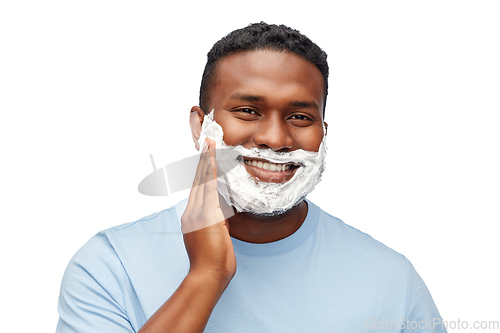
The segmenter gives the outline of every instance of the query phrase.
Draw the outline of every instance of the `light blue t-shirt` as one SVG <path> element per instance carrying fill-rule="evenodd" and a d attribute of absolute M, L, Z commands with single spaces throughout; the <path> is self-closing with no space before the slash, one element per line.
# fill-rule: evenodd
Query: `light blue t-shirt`
<path fill-rule="evenodd" d="M 446 332 L 439 323 L 440 316 L 426 286 L 409 261 L 403 256 L 370 237 L 326 213 L 308 200 L 308 214 L 303 224 L 293 235 L 273 243 L 257 244 L 232 239 L 237 260 L 237 272 L 214 309 L 204 332 L 357 332 L 406 332 L 410 327 L 416 332 Z M 68 266 L 62 282 L 59 303 L 60 317 L 57 328 L 58 333 L 79 332 L 137 332 L 147 320 L 174 292 L 188 272 L 189 263 L 180 228 L 180 218 L 188 201 L 184 200 L 174 207 L 136 221 L 105 230 L 96 235 L 75 254 Z"/>

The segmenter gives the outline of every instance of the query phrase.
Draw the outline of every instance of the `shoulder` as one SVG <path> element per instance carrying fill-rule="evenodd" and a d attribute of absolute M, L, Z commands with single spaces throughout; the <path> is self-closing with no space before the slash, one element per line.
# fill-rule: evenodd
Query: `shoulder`
<path fill-rule="evenodd" d="M 333 216 L 319 208 L 318 221 L 318 225 L 315 231 L 315 236 L 321 243 L 328 253 L 336 263 L 349 270 L 358 274 L 369 274 L 380 277 L 383 281 L 406 281 L 409 270 L 409 261 L 401 254 L 365 233 L 345 223 L 338 218 Z"/>
<path fill-rule="evenodd" d="M 93 236 L 90 240 L 79 249 L 73 257 L 67 267 L 63 281 L 63 284 L 67 281 L 77 282 L 86 276 L 99 281 L 104 281 L 113 280 L 116 282 L 120 281 L 127 258 L 133 258 L 133 254 L 141 255 L 148 248 L 148 244 L 157 243 L 153 240 L 165 241 L 163 236 L 170 236 L 169 239 L 182 237 L 180 230 L 180 217 L 185 207 L 185 201 L 181 201 L 176 205 L 162 211 L 155 213 L 132 222 L 125 223 L 102 231 Z M 132 256 L 126 256 L 129 252 Z M 83 270 L 87 274 L 81 274 Z M 117 285 L 117 283 L 111 283 L 111 285 Z"/>
<path fill-rule="evenodd" d="M 319 228 L 324 232 L 333 237 L 336 242 L 346 250 L 361 254 L 363 253 L 367 255 L 372 254 L 380 256 L 397 258 L 399 259 L 404 258 L 401 254 L 384 244 L 375 239 L 367 233 L 363 232 L 356 228 L 349 225 L 340 219 L 331 215 L 320 208 L 319 219 Z"/>
<path fill-rule="evenodd" d="M 174 233 L 180 231 L 180 219 L 184 211 L 187 204 L 187 199 L 186 199 L 169 208 L 144 217 L 132 222 L 124 223 L 102 231 L 99 233 L 111 239 L 117 237 L 131 237 L 135 238 L 153 233 Z"/>
<path fill-rule="evenodd" d="M 137 327 L 136 317 L 128 317 L 127 312 L 138 310 L 141 314 L 139 303 L 133 295 L 137 292 L 132 286 L 132 280 L 136 282 L 139 289 L 143 286 L 155 285 L 154 277 L 164 278 L 166 274 L 155 274 L 157 270 L 165 266 L 161 260 L 167 260 L 168 255 L 164 255 L 167 251 L 175 260 L 180 261 L 184 251 L 179 219 L 185 206 L 181 201 L 179 204 L 160 212 L 149 215 L 136 221 L 123 224 L 104 230 L 94 236 L 76 252 L 67 267 L 62 280 L 58 306 L 60 315 L 58 330 L 65 331 L 69 327 L 78 327 L 83 331 L 102 331 L 102 327 L 107 327 L 106 331 L 121 332 L 130 332 L 130 325 Z M 142 274 L 143 271 L 151 273 L 153 277 Z"/>
<path fill-rule="evenodd" d="M 346 280 L 353 281 L 361 280 L 365 283 L 359 286 L 371 286 L 364 291 L 368 293 L 370 289 L 376 289 L 380 293 L 386 290 L 386 298 L 401 304 L 403 317 L 412 320 L 421 320 L 439 318 L 439 313 L 424 282 L 406 257 L 363 232 L 345 223 L 341 220 L 325 212 L 320 210 L 318 222 L 318 232 L 328 242 L 329 256 L 335 257 L 335 263 L 341 266 L 343 272 L 352 272 Z"/>

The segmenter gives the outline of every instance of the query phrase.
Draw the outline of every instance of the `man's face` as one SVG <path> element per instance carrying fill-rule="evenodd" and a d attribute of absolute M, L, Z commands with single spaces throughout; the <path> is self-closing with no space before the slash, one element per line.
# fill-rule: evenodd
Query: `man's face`
<path fill-rule="evenodd" d="M 292 53 L 263 50 L 258 50 L 234 54 L 223 59 L 218 63 L 216 76 L 213 81 L 212 96 L 209 110 L 215 109 L 214 119 L 224 130 L 224 140 L 227 145 L 236 146 L 241 145 L 246 148 L 272 149 L 277 152 L 287 152 L 299 149 L 310 151 L 318 151 L 324 135 L 323 118 L 324 88 L 323 77 L 315 65 Z M 261 181 L 283 183 L 291 179 L 295 172 L 297 166 L 266 163 L 266 160 L 252 159 L 245 164 L 248 173 Z"/>

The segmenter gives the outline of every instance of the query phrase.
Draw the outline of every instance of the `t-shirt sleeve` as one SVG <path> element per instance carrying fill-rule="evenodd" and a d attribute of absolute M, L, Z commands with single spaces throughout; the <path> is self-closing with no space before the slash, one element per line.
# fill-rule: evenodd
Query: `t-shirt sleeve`
<path fill-rule="evenodd" d="M 446 329 L 442 323 L 442 319 L 428 289 L 422 279 L 408 260 L 406 260 L 407 270 L 407 286 L 405 308 L 404 328 L 402 332 L 438 333 L 447 332 Z"/>
<path fill-rule="evenodd" d="M 128 318 L 124 304 L 124 271 L 120 261 L 113 248 L 104 234 L 100 233 L 94 237 L 77 252 L 70 262 L 65 272 L 62 282 L 58 305 L 59 317 L 56 332 L 61 333 L 105 332 L 124 333 L 135 332 Z"/>

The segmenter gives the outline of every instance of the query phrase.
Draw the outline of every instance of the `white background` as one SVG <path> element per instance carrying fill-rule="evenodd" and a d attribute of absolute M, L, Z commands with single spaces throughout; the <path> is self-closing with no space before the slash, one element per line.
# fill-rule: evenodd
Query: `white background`
<path fill-rule="evenodd" d="M 327 170 L 323 181 L 310 198 L 325 210 L 406 256 L 424 279 L 445 321 L 500 320 L 499 291 L 500 155 L 500 3 L 496 1 L 336 1 L 287 1 L 217 2 L 118 1 L 5 1 L 0 5 L 1 211 L 1 298 L 8 311 L 3 310 L 2 332 L 54 332 L 57 321 L 57 301 L 61 279 L 69 259 L 89 238 L 102 229 L 133 220 L 168 207 L 187 195 L 187 191 L 167 198 L 146 197 L 137 192 L 137 184 L 153 170 L 148 154 L 153 153 L 158 167 L 195 153 L 189 130 L 188 117 L 191 106 L 197 105 L 199 84 L 208 50 L 222 35 L 253 22 L 283 23 L 299 30 L 319 44 L 329 54 L 330 86 L 326 120 L 329 124 Z"/>

